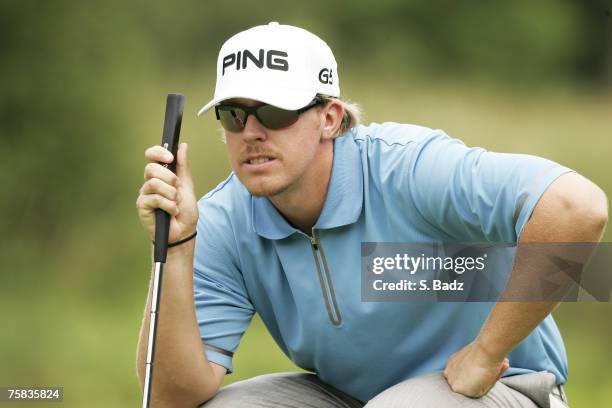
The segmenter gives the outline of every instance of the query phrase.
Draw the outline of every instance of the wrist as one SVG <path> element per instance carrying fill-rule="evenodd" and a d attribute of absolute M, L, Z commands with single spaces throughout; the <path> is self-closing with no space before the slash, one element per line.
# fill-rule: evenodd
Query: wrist
<path fill-rule="evenodd" d="M 181 245 L 189 241 L 194 240 L 197 234 L 197 230 L 194 230 L 194 231 L 172 242 L 168 242 L 166 245 L 167 248 L 169 248 Z M 152 239 L 151 241 L 154 246 L 155 244 L 155 240 Z"/>
<path fill-rule="evenodd" d="M 507 357 L 507 351 L 503 350 L 497 345 L 493 344 L 493 342 L 489 341 L 484 337 L 482 335 L 478 335 L 474 342 L 474 346 L 478 353 L 487 361 L 497 363 L 502 361 Z"/>
<path fill-rule="evenodd" d="M 190 239 L 190 240 L 175 246 L 168 247 L 167 251 L 167 255 L 169 256 L 177 254 L 180 254 L 193 253 L 195 248 L 195 239 Z"/>
<path fill-rule="evenodd" d="M 178 254 L 190 252 L 194 252 L 195 242 L 195 238 L 197 234 L 197 230 L 194 231 L 184 235 L 173 242 L 169 242 L 166 246 L 166 252 L 168 256 L 172 254 Z M 156 241 L 152 240 L 153 248 L 155 248 L 155 242 Z"/>
<path fill-rule="evenodd" d="M 196 230 L 191 233 L 183 238 L 178 239 L 174 242 L 168 243 L 168 248 L 169 248 L 181 245 L 189 241 L 194 240 L 197 234 L 197 230 Z"/>

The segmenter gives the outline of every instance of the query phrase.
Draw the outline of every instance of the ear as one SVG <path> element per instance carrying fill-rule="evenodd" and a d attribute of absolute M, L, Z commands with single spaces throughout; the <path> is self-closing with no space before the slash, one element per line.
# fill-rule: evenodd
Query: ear
<path fill-rule="evenodd" d="M 340 127 L 345 112 L 344 105 L 339 101 L 335 99 L 331 99 L 325 106 L 322 110 L 322 127 L 323 139 L 333 139 L 337 132 Z"/>

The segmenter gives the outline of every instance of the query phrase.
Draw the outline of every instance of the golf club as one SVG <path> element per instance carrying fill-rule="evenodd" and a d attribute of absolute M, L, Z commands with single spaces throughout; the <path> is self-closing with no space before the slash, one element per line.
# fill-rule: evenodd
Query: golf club
<path fill-rule="evenodd" d="M 145 376 L 142 408 L 149 408 L 152 384 L 154 359 L 158 317 L 163 277 L 163 268 L 166 261 L 170 223 L 170 215 L 163 210 L 157 209 L 156 214 L 154 253 L 154 259 L 155 263 L 151 301 L 148 342 L 146 359 Z M 176 173 L 176 154 L 178 146 L 184 102 L 184 95 L 170 93 L 167 98 L 162 140 L 161 145 L 173 154 L 174 158 L 172 163 L 163 165 Z"/>

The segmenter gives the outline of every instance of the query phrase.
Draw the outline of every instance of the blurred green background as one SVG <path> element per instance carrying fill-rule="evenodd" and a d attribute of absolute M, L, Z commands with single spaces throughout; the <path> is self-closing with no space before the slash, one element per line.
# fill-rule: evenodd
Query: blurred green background
<path fill-rule="evenodd" d="M 440 128 L 470 144 L 498 151 L 538 154 L 578 170 L 612 195 L 612 25 L 610 1 L 451 1 L 421 2 L 413 0 L 275 2 L 149 1 L 34 1 L 0 0 L 0 134 L 2 139 L 0 269 L 0 385 L 65 386 L 65 407 L 104 407 L 137 406 L 141 398 L 135 375 L 135 349 L 150 273 L 150 245 L 137 217 L 135 203 L 142 180 L 145 148 L 160 141 L 166 93 L 179 91 L 187 96 L 181 139 L 190 143 L 190 158 L 199 197 L 225 178 L 230 168 L 212 116 L 196 119 L 195 112 L 213 95 L 216 55 L 222 42 L 237 31 L 272 21 L 301 26 L 320 35 L 335 50 L 344 97 L 362 104 L 368 121 L 398 121 Z M 612 307 L 611 303 L 563 304 L 555 313 L 566 343 L 570 364 L 569 397 L 573 407 L 612 407 Z M 227 383 L 267 372 L 297 369 L 270 340 L 259 319 L 255 319 L 235 357 L 235 373 L 226 378 Z"/>

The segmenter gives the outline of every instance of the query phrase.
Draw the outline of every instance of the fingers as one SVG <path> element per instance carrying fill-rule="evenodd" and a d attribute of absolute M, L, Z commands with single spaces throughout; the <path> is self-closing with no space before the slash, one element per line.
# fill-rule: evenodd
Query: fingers
<path fill-rule="evenodd" d="M 165 164 L 171 164 L 174 158 L 171 152 L 161 146 L 156 145 L 149 148 L 145 151 L 145 159 L 150 162 L 145 167 L 145 172 L 144 176 L 145 180 L 152 178 L 157 178 L 169 184 L 174 185 L 176 184 L 176 177 L 172 171 L 162 165 Z"/>
<path fill-rule="evenodd" d="M 147 195 L 140 195 L 137 200 L 137 208 L 141 211 L 146 212 L 150 212 L 158 208 L 162 209 L 171 215 L 175 216 L 179 214 L 179 210 L 178 206 L 175 202 L 164 197 L 158 194 L 149 194 Z"/>
<path fill-rule="evenodd" d="M 148 232 L 150 237 L 154 240 L 155 228 L 155 210 L 160 209 L 171 215 L 170 234 L 169 239 L 172 241 L 184 236 L 186 231 L 194 230 L 198 217 L 198 209 L 196 204 L 194 187 L 187 159 L 187 143 L 181 143 L 178 147 L 176 157 L 176 174 L 163 165 L 173 163 L 174 158 L 171 152 L 160 146 L 153 146 L 145 150 L 145 157 L 148 162 L 144 169 L 144 177 L 145 181 L 140 189 L 140 193 L 136 201 L 136 205 L 141 223 Z"/>
<path fill-rule="evenodd" d="M 140 212 L 142 217 L 148 217 L 155 209 L 159 208 L 167 212 L 172 215 L 177 215 L 179 211 L 177 202 L 179 198 L 177 187 L 180 183 L 178 176 L 160 163 L 171 163 L 173 159 L 172 153 L 160 146 L 152 146 L 145 151 L 145 158 L 150 161 L 145 167 L 144 172 L 144 176 L 145 182 L 141 188 L 136 204 Z"/>
<path fill-rule="evenodd" d="M 172 201 L 177 201 L 178 195 L 177 189 L 173 186 L 157 178 L 151 178 L 145 182 L 140 190 L 140 194 L 145 195 L 154 194 L 158 194 Z"/>
<path fill-rule="evenodd" d="M 174 160 L 173 156 L 171 152 L 161 146 L 157 145 L 146 149 L 145 154 L 145 158 L 147 161 L 154 162 L 168 163 L 169 164 Z"/>
<path fill-rule="evenodd" d="M 167 150 L 160 146 L 152 146 L 145 151 L 145 157 L 150 163 L 146 165 L 144 178 L 147 180 L 151 178 L 157 178 L 176 187 L 177 178 L 185 182 L 189 185 L 193 185 L 191 174 L 188 161 L 188 143 L 180 143 L 177 150 L 176 175 L 161 164 L 166 163 L 172 163 L 173 159 L 173 155 Z"/>
<path fill-rule="evenodd" d="M 177 186 L 178 180 L 178 176 L 169 169 L 157 163 L 149 163 L 145 166 L 144 175 L 144 179 L 147 180 L 154 178 L 160 179 L 163 182 L 172 186 Z"/>

